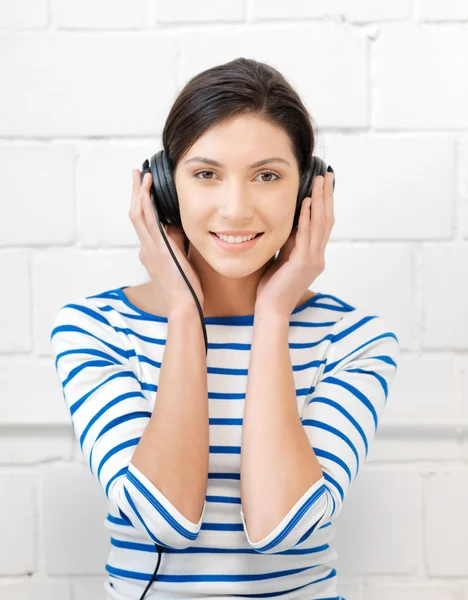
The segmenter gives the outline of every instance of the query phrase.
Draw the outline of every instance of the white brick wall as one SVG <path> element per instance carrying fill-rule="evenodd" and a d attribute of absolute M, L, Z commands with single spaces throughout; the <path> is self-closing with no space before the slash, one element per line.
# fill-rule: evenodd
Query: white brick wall
<path fill-rule="evenodd" d="M 50 354 L 48 337 L 54 312 L 73 297 L 146 281 L 146 273 L 138 257 L 138 238 L 128 217 L 133 169 L 158 148 L 165 117 L 179 89 L 193 74 L 241 55 L 271 63 L 283 72 L 297 89 L 320 128 L 317 153 L 336 169 L 335 224 L 326 253 L 326 269 L 311 289 L 332 293 L 389 319 L 402 343 L 401 363 L 379 431 L 337 523 L 339 592 L 350 600 L 468 600 L 468 557 L 465 540 L 468 536 L 468 310 L 468 3 L 464 0 L 325 1 L 211 0 L 162 2 L 158 0 L 3 0 L 0 4 L 0 330 L 0 592 L 1 600 L 102 600 L 109 540 L 103 525 L 107 507 L 75 442 Z M 18 386 L 25 378 L 34 385 Z"/>

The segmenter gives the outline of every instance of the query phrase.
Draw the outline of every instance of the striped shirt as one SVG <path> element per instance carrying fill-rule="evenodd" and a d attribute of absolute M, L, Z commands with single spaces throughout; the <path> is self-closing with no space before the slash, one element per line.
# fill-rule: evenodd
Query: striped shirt
<path fill-rule="evenodd" d="M 292 311 L 289 322 L 289 347 L 299 415 L 324 476 L 309 489 L 265 538 L 252 543 L 241 508 L 240 487 L 240 460 L 242 421 L 254 320 L 254 316 L 205 317 L 208 338 L 207 373 L 210 442 L 207 494 L 199 522 L 190 522 L 152 482 L 130 462 L 157 400 L 158 382 L 167 335 L 168 319 L 139 310 L 124 294 L 126 286 L 79 298 L 61 307 L 55 317 L 50 337 L 56 368 L 73 429 L 91 473 L 100 484 L 108 502 L 108 513 L 103 525 L 109 530 L 110 546 L 104 586 L 108 599 L 139 599 L 153 575 L 158 559 L 156 543 L 163 547 L 159 570 L 144 599 L 176 599 L 280 596 L 285 599 L 341 600 L 337 593 L 336 551 L 330 543 L 334 534 L 334 519 L 339 515 L 348 490 L 365 459 L 387 401 L 389 387 L 397 369 L 399 340 L 382 317 L 368 314 L 333 295 L 320 292 Z"/>

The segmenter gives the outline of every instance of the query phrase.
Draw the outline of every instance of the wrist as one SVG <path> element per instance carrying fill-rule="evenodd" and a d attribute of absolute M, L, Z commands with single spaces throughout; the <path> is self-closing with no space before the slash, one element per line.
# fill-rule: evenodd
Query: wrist
<path fill-rule="evenodd" d="M 270 307 L 263 307 L 260 305 L 255 305 L 255 321 L 259 322 L 260 320 L 261 322 L 265 321 L 277 323 L 285 322 L 289 324 L 290 314 L 281 313 L 275 310 Z"/>
<path fill-rule="evenodd" d="M 197 307 L 194 303 L 189 305 L 179 306 L 170 311 L 168 318 L 168 320 L 174 321 L 175 320 L 185 320 L 195 319 L 200 320 L 200 315 Z M 202 313 L 203 311 L 203 305 L 201 305 Z"/>

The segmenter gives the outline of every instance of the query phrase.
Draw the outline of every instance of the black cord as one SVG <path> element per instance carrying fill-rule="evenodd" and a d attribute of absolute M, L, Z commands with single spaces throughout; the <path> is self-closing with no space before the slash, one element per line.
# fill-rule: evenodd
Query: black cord
<path fill-rule="evenodd" d="M 155 580 L 157 574 L 161 559 L 162 550 L 162 546 L 155 544 L 158 554 L 158 559 L 156 567 L 154 572 L 149 582 L 140 599 L 141 600 L 144 598 L 153 581 Z"/>
<path fill-rule="evenodd" d="M 197 296 L 194 290 L 180 265 L 176 258 L 171 246 L 166 237 L 164 229 L 161 224 L 159 216 L 153 202 L 154 212 L 158 226 L 164 241 L 178 269 L 190 290 L 195 301 L 197 307 L 201 322 L 204 338 L 206 355 L 208 350 L 208 342 L 203 312 Z"/>
<path fill-rule="evenodd" d="M 153 206 L 158 226 L 164 241 L 176 265 L 189 288 L 193 296 L 199 313 L 204 337 L 206 355 L 208 350 L 208 342 L 203 312 L 197 296 L 184 272 L 176 258 L 171 246 L 166 237 L 165 232 L 161 224 L 158 213 L 153 202 Z M 162 551 L 162 546 L 155 544 L 158 554 L 158 560 L 153 574 L 140 599 L 143 600 L 147 592 L 155 578 L 160 564 Z"/>

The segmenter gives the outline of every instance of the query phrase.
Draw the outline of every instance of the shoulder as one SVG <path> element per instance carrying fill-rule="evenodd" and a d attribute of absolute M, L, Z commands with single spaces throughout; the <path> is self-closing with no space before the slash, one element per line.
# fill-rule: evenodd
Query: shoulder
<path fill-rule="evenodd" d="M 360 356 L 383 355 L 390 357 L 394 362 L 400 351 L 400 341 L 390 320 L 378 314 L 367 311 L 362 308 L 349 306 L 349 310 L 345 311 L 341 318 L 337 320 L 331 331 L 331 341 L 330 354 L 336 359 L 352 360 Z"/>
<path fill-rule="evenodd" d="M 398 337 L 395 333 L 393 324 L 386 318 L 376 312 L 372 312 L 361 307 L 354 305 L 342 298 L 332 294 L 321 292 L 315 294 L 316 298 L 316 302 L 320 307 L 333 313 L 336 317 L 333 321 L 332 332 L 336 340 L 346 332 L 348 334 L 355 332 L 354 338 L 362 337 L 367 337 L 373 333 L 377 333 L 384 330 L 389 333 L 394 337 L 396 342 L 399 342 Z"/>
<path fill-rule="evenodd" d="M 357 333 L 355 337 L 364 335 L 366 337 L 371 334 L 385 331 L 391 333 L 396 337 L 398 342 L 398 337 L 394 331 L 394 327 L 390 320 L 377 312 L 368 311 L 363 308 L 348 305 L 349 308 L 344 312 L 342 317 L 337 323 L 339 331 L 350 328 Z"/>
<path fill-rule="evenodd" d="M 115 329 L 109 319 L 109 312 L 105 308 L 106 302 L 98 296 L 78 296 L 70 299 L 70 301 L 60 307 L 54 315 L 50 332 L 50 339 L 53 343 L 55 336 L 61 333 L 60 338 L 73 340 L 76 336 L 80 335 L 97 336 L 106 338 L 115 336 Z"/>

